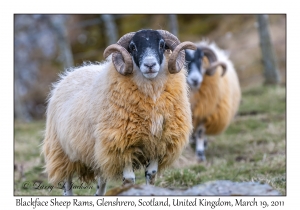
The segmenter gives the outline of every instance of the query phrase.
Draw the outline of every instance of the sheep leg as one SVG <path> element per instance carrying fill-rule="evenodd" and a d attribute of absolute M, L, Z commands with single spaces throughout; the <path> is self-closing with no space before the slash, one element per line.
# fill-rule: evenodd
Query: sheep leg
<path fill-rule="evenodd" d="M 205 137 L 203 138 L 197 138 L 196 145 L 196 153 L 198 161 L 204 161 L 206 160 L 205 151 L 207 143 L 207 139 Z"/>
<path fill-rule="evenodd" d="M 133 171 L 133 168 L 131 163 L 127 163 L 129 164 L 126 164 L 123 170 L 123 185 L 128 184 L 134 184 L 135 182 L 135 175 Z"/>
<path fill-rule="evenodd" d="M 196 153 L 198 161 L 206 161 L 205 150 L 207 146 L 207 139 L 205 135 L 205 129 L 203 125 L 201 125 L 197 128 L 196 133 Z"/>
<path fill-rule="evenodd" d="M 158 170 L 158 161 L 156 160 L 151 160 L 146 167 L 145 174 L 146 182 L 147 186 L 149 184 L 154 185 L 155 178 Z"/>
<path fill-rule="evenodd" d="M 105 181 L 102 177 L 98 177 L 97 189 L 95 195 L 95 196 L 104 195 L 106 191 L 106 179 Z"/>
<path fill-rule="evenodd" d="M 67 178 L 63 187 L 64 187 L 64 190 L 63 195 L 65 196 L 69 196 L 73 195 L 72 188 L 72 177 L 68 177 L 70 178 Z"/>

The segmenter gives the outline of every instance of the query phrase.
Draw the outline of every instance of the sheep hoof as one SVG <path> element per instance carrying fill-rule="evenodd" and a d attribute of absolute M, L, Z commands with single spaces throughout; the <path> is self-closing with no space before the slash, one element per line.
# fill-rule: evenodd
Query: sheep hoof
<path fill-rule="evenodd" d="M 146 184 L 154 185 L 156 175 L 157 171 L 155 170 L 151 171 L 150 174 L 147 170 L 145 173 L 146 180 Z"/>
<path fill-rule="evenodd" d="M 129 184 L 134 184 L 135 182 L 135 178 L 123 178 L 123 186 Z"/>

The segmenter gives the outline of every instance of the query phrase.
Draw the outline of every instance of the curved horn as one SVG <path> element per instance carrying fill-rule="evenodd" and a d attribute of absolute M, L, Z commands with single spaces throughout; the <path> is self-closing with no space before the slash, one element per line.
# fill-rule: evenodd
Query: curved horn
<path fill-rule="evenodd" d="M 108 57 L 112 52 L 112 60 L 115 67 L 118 72 L 123 75 L 131 74 L 133 70 L 133 65 L 131 56 L 127 50 L 129 43 L 129 42 L 133 36 L 134 36 L 135 32 L 130 32 L 132 33 L 128 33 L 123 36 L 118 40 L 117 44 L 113 44 L 109 46 L 105 49 L 104 54 L 103 53 L 104 58 Z"/>
<path fill-rule="evenodd" d="M 222 72 L 221 76 L 223 77 L 227 71 L 227 67 L 226 63 L 219 61 L 215 61 L 217 62 L 212 63 L 210 67 L 206 70 L 206 74 L 210 76 L 214 75 L 215 72 L 218 66 L 221 66 L 223 71 Z"/>
<path fill-rule="evenodd" d="M 132 60 L 130 55 L 127 50 L 123 47 L 117 44 L 112 44 L 106 48 L 103 54 L 104 58 L 108 57 L 112 52 L 112 60 L 114 65 L 116 69 L 120 74 L 124 75 L 132 73 L 133 67 Z"/>
<path fill-rule="evenodd" d="M 213 50 L 207 47 L 201 47 L 203 46 L 199 47 L 203 52 L 206 57 L 208 58 L 210 63 L 213 63 L 217 61 L 217 57 L 215 53 L 214 54 Z"/>
<path fill-rule="evenodd" d="M 211 65 L 206 71 L 206 74 L 210 76 L 214 75 L 218 66 L 222 66 L 223 71 L 221 75 L 222 76 L 224 76 L 227 70 L 227 66 L 226 63 L 219 61 L 217 61 L 217 57 L 213 50 L 207 47 L 200 47 L 204 54 L 208 59 Z"/>
<path fill-rule="evenodd" d="M 172 54 L 168 63 L 168 69 L 171 74 L 174 74 L 179 72 L 182 68 L 185 62 L 185 54 L 184 49 L 189 49 L 196 50 L 196 46 L 191 42 L 186 42 L 180 43 L 179 39 L 174 35 L 167 31 L 163 30 L 157 30 L 161 35 L 165 41 L 167 46 L 172 50 Z"/>
<path fill-rule="evenodd" d="M 176 47 L 170 57 L 168 64 L 168 68 L 170 73 L 175 74 L 173 73 L 178 73 L 182 68 L 185 62 L 185 53 L 184 49 L 190 49 L 195 50 L 197 49 L 194 43 L 187 41 L 185 42 L 183 42 Z"/>
<path fill-rule="evenodd" d="M 129 44 L 130 41 L 135 34 L 137 32 L 131 32 L 129 33 L 128 33 L 124 35 L 118 40 L 117 44 L 118 44 L 125 48 L 126 49 L 128 48 Z"/>

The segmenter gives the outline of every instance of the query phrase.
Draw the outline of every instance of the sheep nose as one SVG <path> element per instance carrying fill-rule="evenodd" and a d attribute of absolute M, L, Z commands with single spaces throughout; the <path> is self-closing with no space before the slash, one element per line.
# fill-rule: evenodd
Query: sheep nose
<path fill-rule="evenodd" d="M 192 80 L 193 85 L 196 86 L 198 85 L 198 79 L 194 78 Z"/>
<path fill-rule="evenodd" d="M 150 63 L 145 63 L 144 66 L 148 67 L 150 70 L 152 68 L 157 64 L 154 62 Z"/>

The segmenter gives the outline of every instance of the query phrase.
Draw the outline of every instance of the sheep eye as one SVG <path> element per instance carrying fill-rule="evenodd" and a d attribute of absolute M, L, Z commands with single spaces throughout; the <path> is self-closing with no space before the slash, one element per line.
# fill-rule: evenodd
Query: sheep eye
<path fill-rule="evenodd" d="M 160 50 L 161 49 L 164 49 L 165 45 L 165 44 L 162 40 L 159 45 Z"/>
<path fill-rule="evenodd" d="M 137 51 L 137 50 L 134 44 L 132 44 L 130 45 L 131 51 Z"/>

